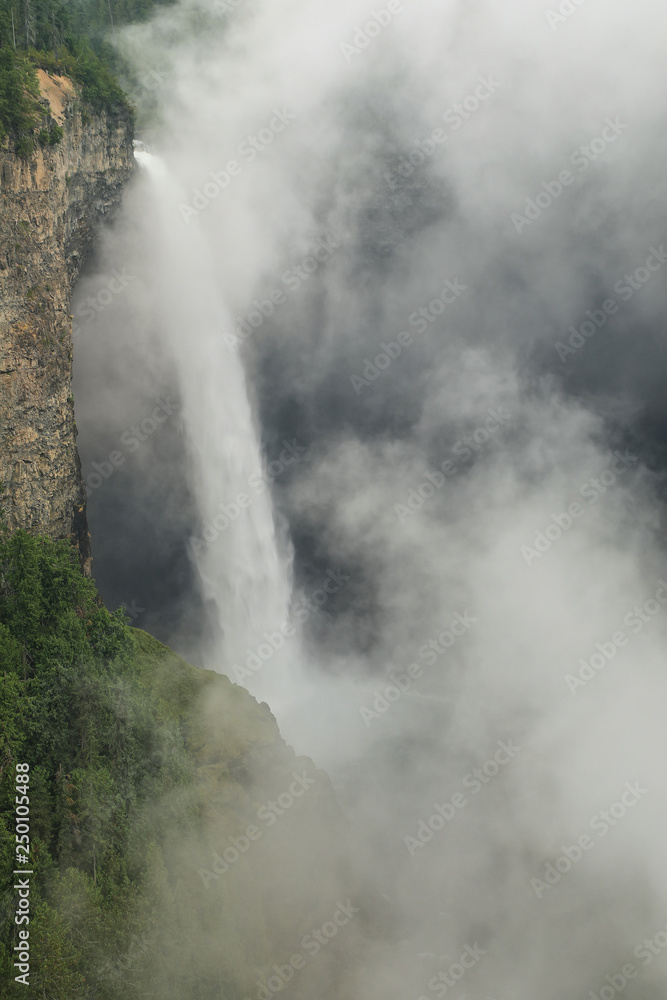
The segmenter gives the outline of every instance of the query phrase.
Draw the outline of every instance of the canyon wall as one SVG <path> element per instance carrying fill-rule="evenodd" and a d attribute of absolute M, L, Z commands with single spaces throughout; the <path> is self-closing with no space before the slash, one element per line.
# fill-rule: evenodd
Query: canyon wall
<path fill-rule="evenodd" d="M 52 77 L 40 69 L 40 86 L 44 97 L 45 125 L 59 124 L 64 134 L 58 145 L 38 145 L 31 159 L 22 159 L 5 149 L 0 149 L 0 480 L 5 486 L 0 498 L 9 529 L 23 528 L 55 538 L 69 538 L 76 544 L 84 572 L 90 573 L 90 543 L 86 515 L 86 498 L 77 449 L 72 390 L 72 319 L 70 313 L 70 291 L 103 220 L 109 217 L 120 201 L 123 188 L 134 170 L 132 121 L 130 113 L 111 114 L 84 106 L 73 83 L 64 77 Z"/>

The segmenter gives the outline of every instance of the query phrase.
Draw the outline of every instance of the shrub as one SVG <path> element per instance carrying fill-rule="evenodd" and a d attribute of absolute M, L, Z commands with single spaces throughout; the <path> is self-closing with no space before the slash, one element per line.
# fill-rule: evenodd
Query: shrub
<path fill-rule="evenodd" d="M 35 68 L 24 55 L 7 48 L 0 48 L 0 122 L 3 138 L 8 136 L 14 139 L 18 156 L 31 156 L 34 149 L 32 134 L 44 112 L 38 100 L 39 90 Z"/>
<path fill-rule="evenodd" d="M 23 135 L 16 140 L 16 152 L 19 157 L 23 159 L 30 159 L 34 152 L 34 140 L 31 136 Z"/>

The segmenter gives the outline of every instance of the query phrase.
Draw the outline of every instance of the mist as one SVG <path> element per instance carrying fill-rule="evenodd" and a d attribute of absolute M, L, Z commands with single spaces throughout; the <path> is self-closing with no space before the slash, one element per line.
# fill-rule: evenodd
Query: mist
<path fill-rule="evenodd" d="M 97 581 L 104 598 L 198 665 L 226 674 L 270 706 L 288 743 L 330 774 L 348 825 L 347 860 L 387 930 L 371 938 L 355 926 L 348 974 L 318 987 L 323 997 L 584 998 L 653 1000 L 664 995 L 667 898 L 661 835 L 665 818 L 663 697 L 667 594 L 664 529 L 665 194 L 663 8 L 655 2 L 473 3 L 249 2 L 208 5 L 186 0 L 119 34 L 118 45 L 132 69 L 141 128 L 137 175 L 75 295 L 75 399 Z M 331 825 L 331 853 L 343 851 L 338 825 Z"/>

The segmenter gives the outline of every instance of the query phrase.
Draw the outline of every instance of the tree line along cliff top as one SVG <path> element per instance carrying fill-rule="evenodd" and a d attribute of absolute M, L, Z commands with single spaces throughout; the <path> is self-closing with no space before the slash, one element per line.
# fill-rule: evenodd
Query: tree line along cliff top
<path fill-rule="evenodd" d="M 58 125 L 48 120 L 48 113 L 42 101 L 36 71 L 41 68 L 52 74 L 68 76 L 80 86 L 82 99 L 94 109 L 115 113 L 131 111 L 129 100 L 116 79 L 122 68 L 119 58 L 109 40 L 118 25 L 145 19 L 155 7 L 168 4 L 171 0 L 34 0 L 0 0 L 0 146 L 28 159 L 38 143 L 44 145 L 58 143 L 63 133 Z"/>

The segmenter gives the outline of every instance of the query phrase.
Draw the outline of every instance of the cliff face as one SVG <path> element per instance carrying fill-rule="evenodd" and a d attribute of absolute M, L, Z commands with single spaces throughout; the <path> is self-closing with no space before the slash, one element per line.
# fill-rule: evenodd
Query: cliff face
<path fill-rule="evenodd" d="M 90 572 L 90 544 L 86 516 L 86 499 L 77 449 L 72 390 L 72 324 L 69 304 L 72 286 L 92 245 L 100 222 L 118 206 L 123 188 L 134 168 L 131 116 L 93 113 L 80 103 L 71 81 L 39 72 L 40 84 L 52 118 L 64 129 L 60 144 L 38 148 L 29 162 L 0 149 L 0 480 L 5 484 L 1 502 L 10 530 L 20 527 L 56 538 L 70 538 L 78 547 L 84 572 Z"/>

